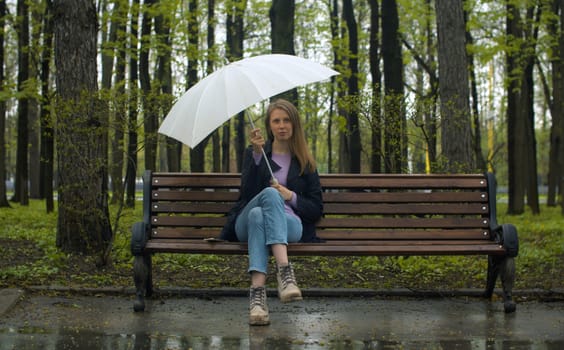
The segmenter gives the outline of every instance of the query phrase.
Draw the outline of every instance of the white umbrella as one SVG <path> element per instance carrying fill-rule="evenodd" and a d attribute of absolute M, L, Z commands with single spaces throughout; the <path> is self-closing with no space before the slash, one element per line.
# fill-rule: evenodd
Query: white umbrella
<path fill-rule="evenodd" d="M 213 131 L 234 115 L 263 100 L 283 92 L 306 84 L 324 80 L 339 73 L 318 63 L 291 55 L 277 54 L 271 54 L 248 58 L 229 64 L 209 75 L 185 92 L 173 106 L 159 128 L 159 132 L 175 139 L 193 148 L 203 140 Z"/>

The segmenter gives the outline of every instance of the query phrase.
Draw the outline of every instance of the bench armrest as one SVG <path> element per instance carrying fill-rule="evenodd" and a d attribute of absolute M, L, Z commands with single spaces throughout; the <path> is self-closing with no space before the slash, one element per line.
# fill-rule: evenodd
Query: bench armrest
<path fill-rule="evenodd" d="M 488 199 L 490 210 L 490 215 L 489 219 L 490 231 L 496 231 L 500 228 L 497 222 L 497 198 L 496 200 L 497 192 L 497 182 L 494 174 L 490 172 L 486 173 L 487 183 Z"/>
<path fill-rule="evenodd" d="M 501 230 L 502 245 L 506 250 L 508 257 L 515 257 L 518 255 L 519 247 L 517 230 L 515 226 L 511 224 L 504 224 L 500 226 Z"/>
<path fill-rule="evenodd" d="M 515 257 L 518 255 L 519 247 L 517 230 L 515 226 L 511 224 L 504 224 L 498 226 L 492 231 L 494 240 L 505 248 L 506 252 L 506 256 L 511 257 Z"/>

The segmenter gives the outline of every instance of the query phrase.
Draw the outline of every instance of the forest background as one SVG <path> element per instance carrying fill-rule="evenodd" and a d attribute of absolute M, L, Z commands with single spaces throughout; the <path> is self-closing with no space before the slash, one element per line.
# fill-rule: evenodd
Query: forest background
<path fill-rule="evenodd" d="M 113 234 L 108 207 L 112 202 L 134 207 L 138 179 L 144 170 L 238 172 L 248 129 L 243 113 L 224 125 L 193 150 L 156 132 L 177 97 L 202 78 L 231 61 L 260 54 L 275 53 L 294 54 L 330 66 L 342 74 L 329 81 L 297 89 L 283 95 L 296 102 L 305 121 L 307 137 L 321 172 L 423 173 L 428 172 L 493 172 L 508 194 L 508 214 L 522 214 L 526 205 L 535 213 L 540 212 L 539 188 L 545 187 L 547 206 L 562 205 L 564 157 L 563 99 L 564 85 L 564 5 L 562 0 L 381 0 L 269 1 L 249 0 L 0 0 L 0 148 L 0 206 L 9 206 L 9 200 L 26 206 L 30 198 L 44 199 L 47 212 L 57 211 L 57 246 L 65 251 L 86 252 L 110 251 Z M 264 102 L 246 111 L 256 120 L 263 118 Z"/>

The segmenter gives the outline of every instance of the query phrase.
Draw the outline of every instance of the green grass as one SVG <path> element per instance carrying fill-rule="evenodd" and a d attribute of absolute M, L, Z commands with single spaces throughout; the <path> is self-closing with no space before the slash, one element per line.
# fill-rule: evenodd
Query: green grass
<path fill-rule="evenodd" d="M 66 283 L 59 275 L 77 261 L 94 266 L 95 257 L 75 257 L 60 250 L 56 247 L 56 235 L 57 213 L 46 214 L 44 201 L 31 200 L 29 206 L 22 206 L 11 202 L 11 208 L 0 208 L 0 218 L 2 225 L 0 232 L 0 240 L 5 243 L 0 247 L 0 254 L 5 258 L 5 262 L 0 265 L 0 284 L 5 286 L 52 283 Z M 132 223 L 141 217 L 141 203 L 135 210 L 127 209 L 122 211 L 122 215 L 118 221 L 117 229 L 111 259 L 114 267 L 131 269 L 132 257 L 129 251 L 130 228 Z M 112 207 L 112 224 L 115 228 L 117 207 Z M 66 278 L 72 277 L 74 281 L 85 280 L 84 276 L 75 274 Z M 6 244 L 6 240 L 21 241 L 16 247 Z M 101 269 L 99 276 L 94 276 L 94 279 L 102 280 L 107 279 Z"/>

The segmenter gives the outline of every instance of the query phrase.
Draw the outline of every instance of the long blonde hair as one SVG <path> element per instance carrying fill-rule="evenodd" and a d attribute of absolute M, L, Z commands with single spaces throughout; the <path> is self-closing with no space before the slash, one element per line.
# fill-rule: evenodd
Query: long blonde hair
<path fill-rule="evenodd" d="M 316 163 L 307 145 L 304 132 L 297 108 L 290 102 L 284 99 L 277 99 L 269 104 L 265 121 L 267 134 L 270 141 L 274 141 L 274 136 L 270 126 L 270 118 L 272 111 L 279 109 L 284 111 L 289 115 L 293 130 L 292 136 L 289 141 L 289 147 L 292 154 L 296 156 L 300 164 L 301 169 L 301 173 L 303 173 L 307 167 L 310 172 L 316 171 Z"/>

